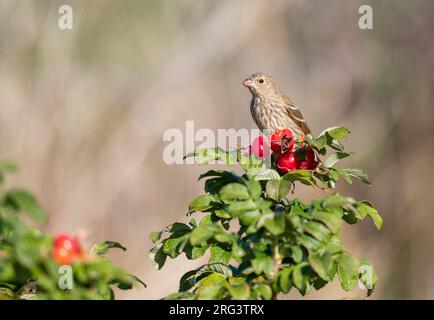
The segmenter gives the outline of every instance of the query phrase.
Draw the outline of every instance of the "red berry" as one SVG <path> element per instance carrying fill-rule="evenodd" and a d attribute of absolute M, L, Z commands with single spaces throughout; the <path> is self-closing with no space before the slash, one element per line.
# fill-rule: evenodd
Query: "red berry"
<path fill-rule="evenodd" d="M 290 139 L 289 145 L 287 150 L 292 150 L 294 143 L 293 134 L 291 130 L 287 129 L 279 130 L 281 129 L 276 129 L 272 135 L 271 138 L 271 147 L 274 153 L 281 153 L 281 151 L 282 141 L 283 137 Z"/>
<path fill-rule="evenodd" d="M 299 153 L 300 152 L 304 152 L 305 154 L 304 156 L 305 160 L 302 160 L 299 166 L 300 169 L 310 170 L 314 170 L 317 168 L 318 164 L 318 163 L 315 159 L 315 154 L 313 150 L 311 149 L 300 149 Z"/>
<path fill-rule="evenodd" d="M 81 249 L 77 238 L 66 235 L 60 235 L 55 238 L 53 246 L 52 254 L 52 258 L 58 263 L 62 265 L 69 264 L 76 258 L 82 254 Z"/>
<path fill-rule="evenodd" d="M 283 154 L 279 157 L 277 161 L 277 165 L 278 171 L 282 173 L 286 173 L 291 170 L 295 170 L 299 168 L 301 161 L 296 157 L 294 152 L 290 151 L 287 151 L 287 152 Z"/>
<path fill-rule="evenodd" d="M 252 151 L 257 158 L 269 157 L 270 155 L 269 143 L 267 138 L 261 135 L 254 138 L 249 148 L 249 155 Z"/>

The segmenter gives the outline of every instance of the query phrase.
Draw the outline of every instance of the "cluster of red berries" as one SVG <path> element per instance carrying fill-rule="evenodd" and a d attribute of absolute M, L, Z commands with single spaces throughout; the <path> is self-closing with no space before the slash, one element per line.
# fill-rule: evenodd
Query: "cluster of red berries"
<path fill-rule="evenodd" d="M 51 255 L 54 261 L 61 265 L 66 265 L 72 263 L 74 260 L 84 258 L 84 253 L 80 245 L 77 237 L 72 237 L 68 235 L 62 234 L 55 238 Z"/>
<path fill-rule="evenodd" d="M 276 129 L 269 139 L 262 135 L 255 138 L 249 148 L 249 153 L 251 152 L 258 158 L 263 158 L 270 157 L 271 153 L 272 152 L 278 155 L 277 157 L 276 166 L 279 172 L 283 173 L 287 173 L 288 171 L 300 169 L 310 170 L 314 170 L 317 168 L 318 164 L 313 150 L 303 147 L 294 149 L 295 141 L 292 131 L 288 129 L 282 129 L 284 130 Z M 286 150 L 282 153 L 282 144 L 285 143 Z"/>

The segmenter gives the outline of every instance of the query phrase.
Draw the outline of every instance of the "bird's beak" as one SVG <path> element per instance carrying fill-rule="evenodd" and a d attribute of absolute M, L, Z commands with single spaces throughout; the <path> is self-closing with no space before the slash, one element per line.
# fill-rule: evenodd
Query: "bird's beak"
<path fill-rule="evenodd" d="M 254 81 L 250 79 L 247 79 L 243 81 L 242 84 L 246 87 L 248 88 L 253 86 Z"/>

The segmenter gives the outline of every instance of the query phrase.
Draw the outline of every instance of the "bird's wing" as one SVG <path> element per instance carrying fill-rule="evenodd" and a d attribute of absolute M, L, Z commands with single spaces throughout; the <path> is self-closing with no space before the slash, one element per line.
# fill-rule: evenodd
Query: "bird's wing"
<path fill-rule="evenodd" d="M 301 129 L 305 135 L 309 134 L 311 132 L 306 122 L 306 121 L 300 111 L 294 104 L 288 96 L 284 95 L 282 97 L 286 103 L 286 108 L 285 108 L 289 116 Z"/>

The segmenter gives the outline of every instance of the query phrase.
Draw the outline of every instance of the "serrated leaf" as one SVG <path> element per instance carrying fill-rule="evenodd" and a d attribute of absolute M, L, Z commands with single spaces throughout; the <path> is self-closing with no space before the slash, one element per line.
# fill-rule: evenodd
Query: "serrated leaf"
<path fill-rule="evenodd" d="M 360 169 L 354 168 L 346 168 L 342 170 L 351 176 L 365 183 L 370 185 L 371 184 L 371 180 L 368 174 L 364 171 Z"/>
<path fill-rule="evenodd" d="M 250 196 L 252 199 L 256 199 L 259 198 L 262 192 L 262 188 L 260 183 L 257 181 L 246 181 L 245 183 L 249 192 Z"/>
<path fill-rule="evenodd" d="M 302 261 L 303 257 L 303 250 L 298 246 L 291 246 L 291 257 L 296 263 L 300 263 Z"/>
<path fill-rule="evenodd" d="M 182 252 L 189 239 L 190 233 L 190 232 L 186 230 L 184 231 L 179 231 L 174 233 L 168 238 L 164 240 L 163 250 L 165 254 L 169 255 L 172 259 L 176 257 Z"/>
<path fill-rule="evenodd" d="M 238 217 L 242 225 L 247 226 L 253 225 L 260 217 L 261 215 L 259 210 L 254 210 L 250 211 L 247 211 L 240 213 Z"/>
<path fill-rule="evenodd" d="M 280 179 L 280 175 L 276 170 L 272 169 L 266 169 L 262 171 L 255 176 L 255 180 L 258 181 L 268 180 L 277 179 L 277 180 Z"/>
<path fill-rule="evenodd" d="M 192 230 L 190 237 L 190 243 L 194 246 L 200 245 L 205 243 L 216 234 L 221 230 L 217 225 L 209 224 L 205 225 L 199 225 L 199 227 Z"/>
<path fill-rule="evenodd" d="M 307 170 L 292 170 L 294 171 L 290 171 L 283 176 L 282 175 L 281 180 L 286 181 L 293 182 L 297 181 L 303 184 L 313 186 L 311 185 L 315 185 L 315 181 L 312 175 L 311 171 Z"/>
<path fill-rule="evenodd" d="M 271 273 L 274 267 L 274 263 L 273 259 L 269 256 L 263 253 L 258 253 L 256 254 L 255 255 L 255 259 L 251 260 L 251 264 L 256 274 L 259 275 L 263 273 L 267 274 Z"/>
<path fill-rule="evenodd" d="M 273 180 L 268 180 L 266 184 L 266 193 L 268 197 L 269 198 L 278 202 L 279 202 L 286 197 L 291 190 L 292 186 L 292 182 L 288 180 L 281 179 L 277 180 L 278 179 L 271 179 Z"/>
<path fill-rule="evenodd" d="M 234 285 L 227 285 L 227 288 L 229 292 L 232 297 L 233 298 L 237 300 L 246 300 L 249 298 L 250 294 L 250 288 L 245 282 L 244 284 Z"/>
<path fill-rule="evenodd" d="M 281 289 L 283 293 L 288 293 L 292 287 L 293 283 L 292 278 L 292 268 L 286 267 L 279 271 L 279 284 Z"/>
<path fill-rule="evenodd" d="M 210 254 L 210 258 L 208 262 L 209 263 L 220 263 L 227 264 L 231 258 L 231 250 L 226 249 L 223 247 L 219 245 L 215 245 L 211 247 Z"/>
<path fill-rule="evenodd" d="M 285 231 L 285 217 L 281 214 L 277 214 L 272 217 L 267 219 L 265 219 L 264 224 L 265 227 L 272 235 L 277 236 L 281 234 Z"/>
<path fill-rule="evenodd" d="M 331 276 L 333 264 L 332 258 L 330 254 L 326 252 L 326 253 L 322 254 L 316 253 L 309 255 L 309 262 L 312 268 L 323 280 L 328 281 L 326 282 L 331 281 Z"/>
<path fill-rule="evenodd" d="M 339 176 L 341 176 L 348 184 L 352 184 L 351 176 L 344 170 L 340 168 L 335 168 L 335 169 Z"/>
<path fill-rule="evenodd" d="M 166 259 L 167 255 L 164 253 L 163 248 L 163 243 L 159 243 L 156 245 L 150 250 L 149 257 L 150 258 L 155 269 L 159 270 L 160 269 L 164 266 Z"/>
<path fill-rule="evenodd" d="M 305 268 L 307 264 L 306 263 L 302 263 L 297 265 L 293 268 L 292 276 L 293 278 L 293 282 L 295 286 L 299 291 L 302 295 L 305 295 L 307 291 L 307 277 L 305 276 L 304 269 Z"/>
<path fill-rule="evenodd" d="M 229 183 L 222 188 L 219 193 L 220 197 L 221 200 L 226 201 L 241 200 L 245 200 L 250 199 L 250 195 L 246 186 L 242 184 L 238 183 Z"/>
<path fill-rule="evenodd" d="M 359 273 L 359 260 L 356 258 L 348 254 L 342 254 L 337 260 L 336 258 L 337 271 L 339 279 L 340 284 L 343 290 L 348 291 L 353 290 L 356 286 L 358 281 Z"/>
<path fill-rule="evenodd" d="M 327 138 L 324 136 L 319 136 L 319 137 L 311 142 L 311 145 L 317 149 L 320 150 L 324 148 L 326 146 L 327 142 Z"/>
<path fill-rule="evenodd" d="M 201 267 L 198 270 L 199 273 L 204 273 L 211 272 L 213 273 L 222 275 L 226 277 L 233 276 L 233 274 L 232 269 L 228 265 L 221 263 L 211 263 L 213 264 L 208 264 Z"/>
<path fill-rule="evenodd" d="M 336 152 L 330 156 L 324 161 L 324 165 L 327 167 L 331 167 L 335 165 L 338 161 L 348 157 L 354 154 L 353 152 L 349 153 L 343 152 Z"/>
<path fill-rule="evenodd" d="M 199 246 L 191 246 L 191 244 L 187 243 L 184 248 L 183 250 L 185 253 L 186 257 L 190 260 L 194 260 L 199 258 L 203 256 L 208 249 L 209 248 L 208 244 L 206 244 Z"/>
<path fill-rule="evenodd" d="M 109 250 L 114 248 L 118 248 L 124 251 L 128 250 L 118 242 L 110 241 L 105 241 L 97 244 L 93 247 L 92 251 L 94 254 L 101 255 L 107 254 Z"/>
<path fill-rule="evenodd" d="M 189 213 L 192 213 L 197 211 L 202 212 L 211 208 L 219 201 L 215 196 L 206 194 L 205 195 L 201 195 L 197 196 L 194 200 L 190 202 L 189 207 Z"/>
<path fill-rule="evenodd" d="M 383 222 L 382 218 L 379 214 L 377 210 L 370 205 L 369 202 L 360 202 L 357 206 L 357 212 L 356 217 L 361 220 L 362 219 L 366 216 L 367 216 L 371 217 L 377 229 L 380 230 L 382 226 Z"/>
<path fill-rule="evenodd" d="M 343 213 L 341 209 L 339 208 L 335 208 L 327 211 L 316 211 L 313 218 L 318 221 L 322 222 L 324 224 L 329 228 L 332 233 L 336 234 L 340 231 L 342 223 L 342 217 Z"/>
<path fill-rule="evenodd" d="M 344 127 L 333 127 L 326 129 L 320 133 L 319 137 L 323 136 L 325 135 L 337 140 L 341 142 L 346 139 L 346 138 L 350 132 L 351 131 Z"/>
<path fill-rule="evenodd" d="M 368 296 L 370 295 L 375 287 L 375 285 L 377 281 L 377 276 L 371 262 L 365 259 L 361 259 L 361 264 L 359 268 L 359 279 L 361 286 L 368 290 Z"/>
<path fill-rule="evenodd" d="M 265 284 L 261 284 L 254 288 L 254 289 L 261 298 L 265 300 L 271 300 L 273 295 L 273 294 L 272 290 L 270 286 Z"/>
<path fill-rule="evenodd" d="M 329 238 L 330 233 L 329 229 L 326 227 L 321 223 L 313 221 L 310 221 L 304 225 L 304 230 L 311 235 L 320 241 L 324 241 L 328 236 Z"/>
<path fill-rule="evenodd" d="M 257 205 L 256 204 L 253 200 L 249 199 L 248 200 L 242 201 L 238 201 L 230 203 L 226 210 L 231 216 L 238 216 L 242 213 L 248 211 L 252 211 L 257 209 Z"/>

